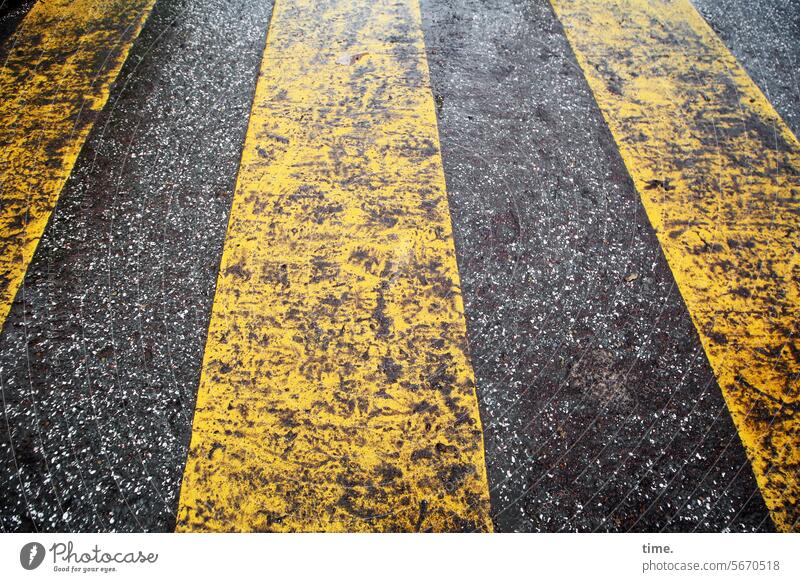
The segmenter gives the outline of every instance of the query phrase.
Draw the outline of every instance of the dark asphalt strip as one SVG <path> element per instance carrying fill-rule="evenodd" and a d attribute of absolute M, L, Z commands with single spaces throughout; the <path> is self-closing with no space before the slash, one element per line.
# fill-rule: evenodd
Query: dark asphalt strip
<path fill-rule="evenodd" d="M 773 529 L 736 432 L 687 311 L 639 199 L 558 22 L 546 0 L 484 2 L 444 0 L 423 0 L 423 16 L 433 89 L 439 108 L 439 127 L 484 430 L 495 527 L 500 531 L 742 531 Z"/>
<path fill-rule="evenodd" d="M 0 522 L 6 531 L 171 531 L 190 432 L 198 379 L 217 270 L 254 87 L 271 11 L 270 2 L 159 0 L 131 53 L 65 187 L 0 338 L 0 378 L 3 400 L 2 436 L 0 440 Z"/>
<path fill-rule="evenodd" d="M 36 1 L 34 0 L 0 0 L 0 45 L 2 45 L 11 36 L 18 25 Z M 4 61 L 3 55 L 4 53 L 2 46 L 0 46 L 0 63 Z"/>

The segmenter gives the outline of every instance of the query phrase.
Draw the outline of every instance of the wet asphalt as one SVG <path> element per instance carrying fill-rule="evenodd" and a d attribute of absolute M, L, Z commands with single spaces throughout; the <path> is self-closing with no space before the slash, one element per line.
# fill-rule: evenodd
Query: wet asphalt
<path fill-rule="evenodd" d="M 211 303 L 239 159 L 271 10 L 271 3 L 242 0 L 171 0 L 158 2 L 135 45 L 65 187 L 0 338 L 0 373 L 8 428 L 0 445 L 0 517 L 5 531 L 171 531 L 188 444 Z"/>
<path fill-rule="evenodd" d="M 424 0 L 423 10 L 433 87 L 440 110 L 440 134 L 485 436 L 495 526 L 499 531 L 750 531 L 771 529 L 771 523 L 709 365 L 644 210 L 559 24 L 546 0 L 510 2 L 452 2 Z"/>
<path fill-rule="evenodd" d="M 617 150 L 547 0 L 422 0 L 423 21 L 484 432 L 495 528 L 500 531 L 760 531 L 773 529 L 735 430 L 678 290 Z M 0 338 L 0 378 L 5 416 L 0 441 L 0 524 L 3 531 L 170 531 L 173 527 L 214 287 L 247 120 L 272 4 L 242 0 L 158 0 L 74 168 Z M 796 133 L 800 122 L 796 63 L 800 54 L 797 3 L 789 0 L 697 0 L 698 6 Z M 19 20 L 7 6 L 0 8 L 0 43 Z"/>
<path fill-rule="evenodd" d="M 35 2 L 35 0 L 0 0 L 0 45 L 5 43 L 6 39 L 10 36 Z M 0 48 L 0 59 L 2 59 L 3 51 L 1 45 Z"/>

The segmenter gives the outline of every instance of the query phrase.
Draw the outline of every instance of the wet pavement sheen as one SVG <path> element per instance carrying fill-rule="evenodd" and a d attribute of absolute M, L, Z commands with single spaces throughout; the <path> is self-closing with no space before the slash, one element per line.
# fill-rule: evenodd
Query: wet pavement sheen
<path fill-rule="evenodd" d="M 160 0 L 120 74 L 108 104 L 89 137 L 40 244 L 0 341 L 0 373 L 9 438 L 0 442 L 0 513 L 4 529 L 51 531 L 171 531 L 191 425 L 200 366 L 223 239 L 257 71 L 260 64 L 271 7 L 269 2 Z"/>
<path fill-rule="evenodd" d="M 483 426 L 494 526 L 499 531 L 771 531 L 773 527 L 728 411 L 664 256 L 606 125 L 547 0 L 422 0 L 422 17 L 474 371 Z M 5 415 L 0 440 L 0 525 L 3 531 L 169 531 L 173 529 L 216 279 L 252 97 L 271 12 L 271 3 L 242 0 L 158 0 L 66 185 L 0 337 L 0 385 Z M 797 63 L 800 50 L 797 3 L 792 0 L 696 0 L 696 4 L 794 130 L 798 131 Z M 0 42 L 5 42 L 30 1 L 0 6 Z"/>

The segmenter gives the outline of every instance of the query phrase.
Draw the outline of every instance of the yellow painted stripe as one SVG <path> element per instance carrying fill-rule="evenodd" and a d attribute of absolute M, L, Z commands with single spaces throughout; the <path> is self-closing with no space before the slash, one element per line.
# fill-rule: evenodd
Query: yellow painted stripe
<path fill-rule="evenodd" d="M 800 144 L 750 78 L 687 0 L 551 0 L 641 197 L 694 322 L 748 454 L 764 498 L 779 530 L 800 530 L 800 420 L 798 416 L 800 354 Z"/>
<path fill-rule="evenodd" d="M 154 0 L 39 0 L 7 42 L 0 74 L 0 330 L 4 323 L 48 220 L 96 116 L 108 100 L 109 90 L 152 7 Z"/>
<path fill-rule="evenodd" d="M 434 109 L 417 0 L 278 0 L 275 6 L 245 144 L 215 296 L 177 522 L 178 531 L 340 531 L 487 530 L 491 527 L 481 428 L 470 361 Z"/>

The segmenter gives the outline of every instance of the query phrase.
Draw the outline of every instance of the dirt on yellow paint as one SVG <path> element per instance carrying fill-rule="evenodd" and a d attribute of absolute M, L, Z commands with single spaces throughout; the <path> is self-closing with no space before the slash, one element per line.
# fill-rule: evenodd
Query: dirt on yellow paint
<path fill-rule="evenodd" d="M 777 527 L 782 531 L 800 530 L 800 249 L 800 144 L 750 78 L 688 0 L 551 0 L 641 197 L 688 308 L 748 454 L 760 489 Z"/>
<path fill-rule="evenodd" d="M 4 323 L 45 227 L 97 114 L 107 102 L 111 85 L 117 76 L 132 44 L 151 10 L 155 0 L 38 0 L 13 36 L 6 41 L 0 73 L 0 221 L 0 330 Z"/>
<path fill-rule="evenodd" d="M 374 2 L 366 0 L 276 1 L 244 149 L 220 269 L 179 506 L 177 531 L 484 531 L 492 528 L 481 429 L 470 361 L 434 109 L 417 0 Z"/>

